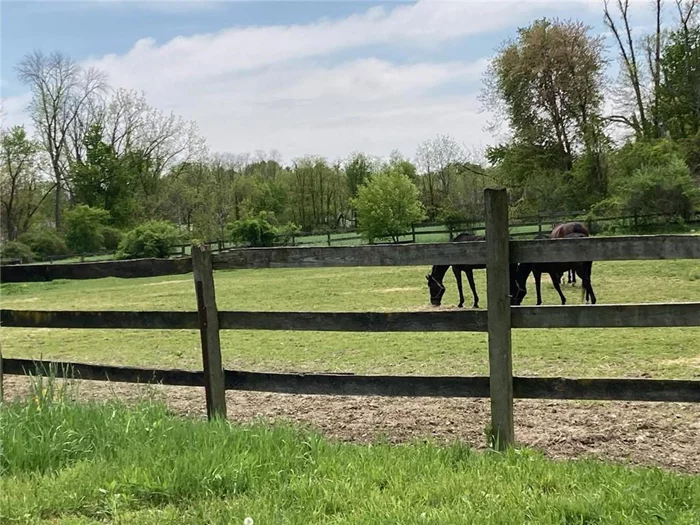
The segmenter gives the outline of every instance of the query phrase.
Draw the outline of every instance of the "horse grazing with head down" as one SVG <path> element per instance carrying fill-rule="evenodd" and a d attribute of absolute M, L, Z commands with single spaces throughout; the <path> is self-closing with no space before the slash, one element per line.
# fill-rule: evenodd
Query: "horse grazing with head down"
<path fill-rule="evenodd" d="M 467 277 L 473 297 L 473 308 L 478 308 L 479 297 L 476 290 L 473 274 L 473 270 L 486 268 L 486 264 L 477 264 L 473 265 L 462 264 L 451 266 L 456 280 L 459 294 L 459 302 L 458 307 L 462 308 L 465 302 L 461 274 L 463 271 Z M 430 274 L 426 275 L 430 294 L 430 301 L 433 306 L 440 306 L 446 289 L 443 283 L 443 279 L 450 265 L 433 265 Z M 477 236 L 469 232 L 462 232 L 451 241 L 455 242 L 484 241 L 486 236 Z M 510 267 L 511 282 L 513 280 L 517 266 L 513 263 Z"/>
<path fill-rule="evenodd" d="M 561 289 L 561 278 L 564 272 L 571 270 L 578 274 L 582 280 L 582 286 L 585 293 L 586 303 L 590 300 L 593 305 L 597 302 L 591 283 L 592 261 L 580 262 L 524 263 L 518 264 L 515 274 L 515 278 L 511 278 L 511 305 L 519 305 L 527 294 L 526 283 L 530 273 L 534 274 L 537 297 L 537 305 L 542 305 L 541 292 L 541 273 L 549 273 L 553 284 L 561 299 L 562 305 L 566 305 L 566 298 Z M 557 226 L 550 237 L 552 239 L 589 237 L 588 229 L 581 223 L 573 222 Z"/>

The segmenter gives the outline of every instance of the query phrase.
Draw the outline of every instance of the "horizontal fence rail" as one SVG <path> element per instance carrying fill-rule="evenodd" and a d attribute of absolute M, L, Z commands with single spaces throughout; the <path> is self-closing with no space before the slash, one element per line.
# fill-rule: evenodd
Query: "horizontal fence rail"
<path fill-rule="evenodd" d="M 218 311 L 219 329 L 240 330 L 336 331 L 345 332 L 448 332 L 455 331 L 486 332 L 488 314 L 486 310 L 391 312 L 350 312 Z M 636 327 L 685 327 L 700 326 L 700 301 L 687 303 L 553 306 L 511 306 L 512 328 L 613 328 Z M 130 311 L 36 311 L 0 309 L 0 324 L 5 327 L 95 329 L 199 329 L 198 312 L 155 311 L 134 312 Z"/>
<path fill-rule="evenodd" d="M 490 394 L 490 377 L 476 376 L 393 376 L 379 375 L 367 376 L 348 374 L 306 374 L 272 373 L 225 370 L 225 390 L 269 392 L 290 394 L 368 396 L 488 398 Z M 513 394 L 515 398 L 528 399 L 648 401 L 653 402 L 700 402 L 700 381 L 626 378 L 606 378 L 584 379 L 525 377 L 513 376 Z M 6 358 L 4 362 L 5 375 L 49 375 L 52 369 L 60 375 L 76 379 L 199 387 L 204 386 L 203 372 L 172 369 L 147 369 L 143 368 Z"/>
<path fill-rule="evenodd" d="M 391 266 L 442 265 L 459 264 L 486 265 L 486 243 L 482 241 L 397 245 L 378 245 L 335 247 L 297 247 L 237 249 L 212 255 L 213 269 L 306 267 Z M 616 260 L 681 259 L 700 259 L 700 236 L 688 235 L 656 235 L 652 236 L 596 237 L 568 239 L 510 241 L 510 262 L 563 262 Z"/>
<path fill-rule="evenodd" d="M 236 249 L 211 255 L 214 270 L 254 268 L 383 266 L 400 266 L 465 264 L 486 266 L 485 241 L 398 245 L 394 244 L 326 247 L 289 247 Z M 512 240 L 510 244 L 510 262 L 553 262 L 670 259 L 700 259 L 700 235 L 656 235 L 649 236 L 592 237 L 584 238 L 548 240 Z M 0 277 L 3 282 L 31 282 L 61 279 L 95 279 L 107 277 L 130 278 L 186 274 L 192 271 L 191 256 L 175 259 L 143 259 L 124 261 L 109 261 L 63 264 L 43 264 L 2 266 Z"/>
<path fill-rule="evenodd" d="M 136 278 L 186 274 L 192 272 L 192 263 L 190 257 L 173 259 L 143 259 L 120 261 L 100 261 L 80 263 L 17 265 L 9 266 L 1 266 L 0 271 L 0 280 L 4 283 L 31 282 L 51 281 L 61 279 L 97 279 L 109 277 L 126 278 Z"/>

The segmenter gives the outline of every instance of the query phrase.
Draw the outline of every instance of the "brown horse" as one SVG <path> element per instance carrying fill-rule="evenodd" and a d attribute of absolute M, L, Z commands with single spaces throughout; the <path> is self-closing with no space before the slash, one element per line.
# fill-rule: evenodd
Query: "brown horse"
<path fill-rule="evenodd" d="M 587 304 L 590 298 L 592 304 L 596 304 L 596 298 L 590 281 L 592 266 L 591 260 L 586 262 L 546 263 L 522 263 L 518 265 L 514 279 L 511 279 L 511 305 L 520 305 L 527 293 L 526 282 L 530 273 L 534 274 L 537 297 L 537 305 L 542 305 L 541 292 L 541 273 L 547 273 L 551 276 L 552 282 L 562 301 L 562 305 L 566 305 L 566 299 L 561 289 L 561 278 L 564 272 L 571 270 L 578 274 L 581 278 Z M 561 224 L 554 229 L 550 238 L 565 238 L 588 237 L 589 233 L 587 228 L 579 222 Z"/>
<path fill-rule="evenodd" d="M 571 234 L 572 233 L 580 233 L 587 237 L 591 235 L 586 226 L 579 222 L 568 222 L 553 226 L 552 232 L 550 234 L 550 238 L 560 238 Z M 568 283 L 575 286 L 576 282 L 576 273 L 572 270 L 568 270 Z M 562 278 L 563 280 L 563 273 Z"/>

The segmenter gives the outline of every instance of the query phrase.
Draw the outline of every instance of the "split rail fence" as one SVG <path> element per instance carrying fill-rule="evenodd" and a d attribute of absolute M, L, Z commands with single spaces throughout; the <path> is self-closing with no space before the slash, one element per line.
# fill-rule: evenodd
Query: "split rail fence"
<path fill-rule="evenodd" d="M 487 217 L 486 241 L 479 242 L 331 247 L 296 247 L 239 249 L 213 254 L 207 245 L 193 246 L 192 257 L 162 260 L 9 266 L 2 267 L 2 282 L 16 282 L 113 277 L 143 277 L 193 273 L 197 312 L 155 311 L 37 311 L 0 309 L 0 323 L 6 327 L 89 329 L 198 329 L 201 336 L 203 370 L 154 369 L 0 358 L 0 374 L 46 373 L 49 368 L 69 371 L 76 378 L 125 382 L 157 382 L 168 385 L 205 386 L 208 417 L 226 417 L 225 390 L 242 390 L 301 394 L 470 397 L 490 398 L 494 444 L 500 448 L 514 444 L 513 398 L 700 402 L 700 381 L 623 378 L 512 377 L 511 330 L 525 328 L 700 327 L 700 302 L 656 304 L 609 304 L 558 306 L 509 306 L 509 263 L 676 259 L 700 259 L 700 235 L 668 235 L 539 240 L 509 240 L 507 195 L 504 189 L 486 189 L 485 194 Z M 217 311 L 213 270 L 296 267 L 405 266 L 461 263 L 487 266 L 487 310 L 378 313 L 374 312 L 281 312 Z M 219 331 L 235 329 L 361 332 L 428 332 L 467 331 L 488 333 L 489 376 L 480 377 L 265 373 L 223 369 Z"/>

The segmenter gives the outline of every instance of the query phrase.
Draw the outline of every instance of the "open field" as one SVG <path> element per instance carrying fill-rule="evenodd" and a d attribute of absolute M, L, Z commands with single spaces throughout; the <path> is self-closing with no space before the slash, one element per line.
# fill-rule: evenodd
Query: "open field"
<path fill-rule="evenodd" d="M 483 333 L 352 333 L 261 331 L 221 331 L 224 366 L 252 370 L 458 375 L 486 374 L 488 369 L 487 335 Z M 554 458 L 576 458 L 589 455 L 700 473 L 700 405 L 615 402 L 567 402 L 516 400 L 516 441 L 543 450 Z M 329 435 L 346 441 L 367 442 L 385 433 L 394 442 L 404 442 L 418 436 L 430 436 L 445 442 L 457 438 L 480 448 L 485 445 L 483 434 L 489 419 L 488 399 L 468 399 L 301 396 L 247 392 L 227 392 L 230 419 L 242 422 L 264 417 L 309 424 Z M 514 330 L 513 335 L 514 374 L 535 375 L 582 377 L 640 377 L 697 379 L 700 375 L 700 328 L 648 328 L 640 329 L 562 329 Z M 429 309 L 424 267 L 244 270 L 215 272 L 217 300 L 220 310 L 400 311 Z M 196 331 L 58 330 L 1 328 L 4 356 L 116 364 L 201 369 L 200 337 Z M 2 308 L 50 310 L 196 310 L 192 275 L 123 280 L 110 279 L 2 285 Z M 700 264 L 696 261 L 631 261 L 594 263 L 593 282 L 600 303 L 697 301 L 700 296 Z M 180 415 L 204 415 L 204 393 L 200 388 L 155 387 L 158 396 Z M 140 387 L 81 381 L 81 398 L 133 398 Z M 6 378 L 6 396 L 27 395 L 27 378 Z M 456 305 L 457 294 L 453 276 L 448 272 L 446 305 Z M 547 277 L 543 281 L 544 304 L 557 304 L 558 299 Z M 476 272 L 482 308 L 486 306 L 485 271 Z M 571 305 L 582 302 L 580 288 L 564 287 Z M 532 283 L 525 304 L 534 304 Z M 467 303 L 471 296 L 465 281 Z"/>
<path fill-rule="evenodd" d="M 256 370 L 455 375 L 487 373 L 487 336 L 483 333 L 348 333 L 265 331 L 223 331 L 221 335 L 224 366 Z M 513 334 L 514 372 L 519 375 L 561 375 L 575 377 L 637 376 L 676 378 L 700 378 L 700 328 L 633 328 L 625 329 L 573 329 L 515 330 Z M 404 311 L 430 309 L 424 276 L 428 268 L 415 267 L 351 268 L 215 271 L 217 301 L 220 310 Z M 11 329 L 2 327 L 3 351 L 7 357 L 27 357 L 121 364 L 198 369 L 202 366 L 198 332 L 190 330 L 163 331 Z M 2 308 L 50 310 L 196 310 L 195 294 L 191 275 L 123 280 L 113 278 L 90 281 L 59 281 L 48 283 L 7 284 L 2 286 Z M 593 283 L 600 303 L 697 301 L 700 296 L 700 265 L 699 261 L 595 262 L 593 272 Z M 450 271 L 446 277 L 447 291 L 445 302 L 450 308 L 458 302 L 455 283 Z M 542 280 L 545 304 L 558 304 L 558 298 L 547 276 Z M 475 272 L 481 307 L 486 307 L 485 271 Z M 564 287 L 570 304 L 582 303 L 580 287 Z M 526 304 L 534 304 L 534 286 L 531 279 Z M 471 304 L 471 295 L 465 280 L 467 304 Z"/>
<path fill-rule="evenodd" d="M 211 423 L 173 417 L 159 404 L 141 401 L 129 410 L 122 403 L 75 404 L 39 383 L 28 400 L 0 407 L 0 440 L 5 444 L 0 459 L 0 522 L 85 524 L 92 523 L 241 523 L 250 516 L 256 524 L 377 523 L 474 523 L 507 524 L 517 523 L 696 524 L 700 509 L 700 478 L 645 468 L 627 468 L 590 460 L 568 462 L 552 461 L 533 451 L 522 450 L 505 453 L 480 453 L 461 443 L 438 446 L 424 439 L 399 446 L 377 441 L 371 445 L 340 443 L 309 431 L 284 425 Z"/>

